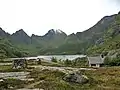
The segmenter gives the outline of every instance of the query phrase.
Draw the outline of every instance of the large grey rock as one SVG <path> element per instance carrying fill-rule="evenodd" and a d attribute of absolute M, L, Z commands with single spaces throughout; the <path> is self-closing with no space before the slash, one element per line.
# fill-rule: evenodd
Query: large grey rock
<path fill-rule="evenodd" d="M 68 82 L 72 82 L 76 83 L 83 84 L 88 82 L 88 77 L 84 75 L 75 73 L 72 73 L 68 74 L 62 79 Z"/>

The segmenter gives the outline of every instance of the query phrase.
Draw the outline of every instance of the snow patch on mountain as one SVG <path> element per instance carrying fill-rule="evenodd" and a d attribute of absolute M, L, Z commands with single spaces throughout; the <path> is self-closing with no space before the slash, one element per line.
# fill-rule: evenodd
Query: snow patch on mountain
<path fill-rule="evenodd" d="M 56 31 L 55 29 L 55 33 L 63 33 L 63 31 L 59 29 L 57 29 Z"/>

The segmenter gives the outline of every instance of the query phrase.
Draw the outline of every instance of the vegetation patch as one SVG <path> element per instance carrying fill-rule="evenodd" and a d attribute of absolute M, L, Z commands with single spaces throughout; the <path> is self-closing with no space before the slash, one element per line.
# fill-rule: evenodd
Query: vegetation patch
<path fill-rule="evenodd" d="M 105 68 L 101 68 L 94 71 L 90 70 L 92 71 L 85 71 L 84 73 L 88 76 L 92 78 L 92 81 L 90 81 L 92 85 L 93 83 L 94 88 L 96 88 L 98 90 L 98 89 L 107 90 L 118 90 L 120 87 L 120 83 L 119 82 L 120 78 L 120 74 L 119 70 L 120 72 L 120 67 L 103 67 Z"/>
<path fill-rule="evenodd" d="M 5 79 L 1 82 L 0 83 L 0 90 L 13 90 L 24 87 L 25 83 L 26 85 L 25 81 L 23 81 L 18 79 L 14 79 L 10 78 L 12 79 Z"/>
<path fill-rule="evenodd" d="M 24 69 L 12 69 L 12 66 L 10 65 L 0 65 L 0 72 L 17 72 L 24 71 Z"/>

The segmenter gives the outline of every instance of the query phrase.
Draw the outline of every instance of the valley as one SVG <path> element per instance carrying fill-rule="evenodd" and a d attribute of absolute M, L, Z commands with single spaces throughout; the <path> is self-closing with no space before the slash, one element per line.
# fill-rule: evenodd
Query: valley
<path fill-rule="evenodd" d="M 35 90 L 119 90 L 120 88 L 120 82 L 119 84 L 120 78 L 120 24 L 120 13 L 109 16 L 104 17 L 92 27 L 82 32 L 73 33 L 69 35 L 66 34 L 66 33 L 59 29 L 55 30 L 56 29 L 50 29 L 45 35 L 41 36 L 36 35 L 32 34 L 32 36 L 27 35 L 27 33 L 22 29 L 19 30 L 12 34 L 10 34 L 6 32 L 1 28 L 0 29 L 0 90 Z M 103 64 L 102 67 L 90 67 L 90 62 L 87 57 L 98 57 L 98 59 L 93 64 L 97 65 L 101 55 L 103 56 L 103 60 L 105 61 L 99 64 Z M 28 60 L 29 57 L 37 57 L 34 59 L 30 59 Z M 81 55 L 86 55 L 82 58 Z M 15 66 L 14 68 L 12 67 Z"/>
<path fill-rule="evenodd" d="M 4 51 L 2 48 L 1 51 L 2 53 L 3 51 L 3 57 L 5 56 L 18 57 L 27 56 L 46 55 L 52 55 L 56 54 L 59 55 L 76 54 L 85 54 L 90 53 L 89 49 L 91 49 L 94 45 L 101 46 L 100 44 L 104 42 L 109 42 L 105 40 L 114 40 L 114 38 L 119 38 L 119 31 L 118 33 L 119 27 L 119 14 L 114 14 L 116 15 L 106 16 L 104 17 L 92 27 L 82 32 L 77 32 L 76 34 L 72 33 L 73 34 L 67 35 L 66 33 L 59 29 L 58 30 L 52 29 L 48 31 L 45 35 L 41 36 L 36 35 L 32 34 L 32 36 L 28 36 L 26 32 L 22 29 L 19 30 L 12 34 L 10 34 L 6 32 L 1 28 L 0 29 L 1 46 L 1 48 L 4 44 Z M 13 52 L 13 55 L 6 55 L 10 53 L 8 52 L 11 51 Z M 17 50 L 12 51 L 13 49 L 11 48 L 15 48 Z M 9 48 L 9 51 L 5 50 L 6 48 Z M 16 52 L 17 55 L 14 55 L 14 52 Z M 7 46 L 8 45 L 10 46 Z"/>

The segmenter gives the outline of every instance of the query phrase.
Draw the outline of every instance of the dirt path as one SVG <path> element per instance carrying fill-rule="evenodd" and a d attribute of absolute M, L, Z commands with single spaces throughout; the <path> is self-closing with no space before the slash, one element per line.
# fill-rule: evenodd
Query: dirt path
<path fill-rule="evenodd" d="M 5 78 L 3 79 L 11 78 L 23 80 L 25 80 L 27 75 L 30 73 L 28 72 L 6 72 L 2 73 L 1 71 L 0 76 L 0 78 Z"/>
<path fill-rule="evenodd" d="M 46 69 L 51 70 L 58 70 L 65 73 L 75 72 L 81 70 L 95 70 L 97 69 L 87 68 L 79 68 L 65 67 L 58 67 L 46 66 L 38 65 L 40 66 L 36 65 L 38 66 L 34 65 L 36 66 L 29 66 L 32 67 L 37 68 L 42 70 Z"/>
<path fill-rule="evenodd" d="M 12 65 L 12 63 L 0 63 L 0 66 L 5 65 Z"/>

